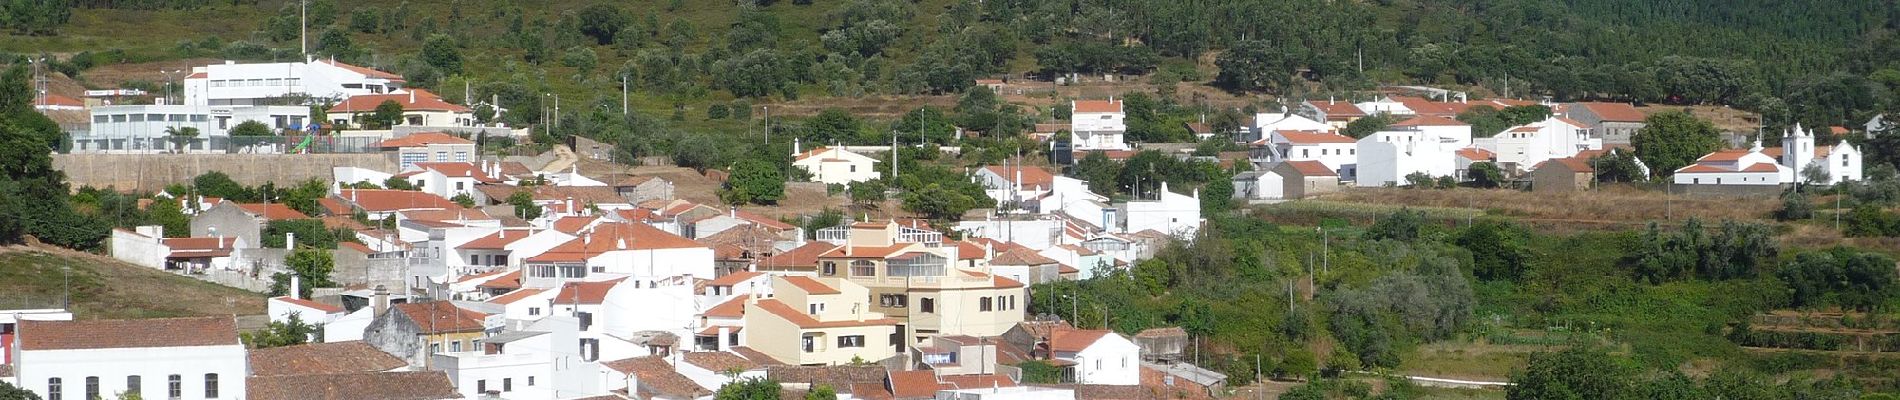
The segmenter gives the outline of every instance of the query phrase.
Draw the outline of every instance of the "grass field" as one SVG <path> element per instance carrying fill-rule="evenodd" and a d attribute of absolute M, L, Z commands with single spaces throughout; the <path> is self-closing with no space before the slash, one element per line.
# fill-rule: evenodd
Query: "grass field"
<path fill-rule="evenodd" d="M 73 311 L 78 319 L 142 318 L 212 315 L 251 315 L 264 313 L 264 295 L 227 287 L 120 262 L 107 257 L 42 246 L 12 246 L 0 248 L 0 309 L 39 308 L 60 308 L 69 286 Z"/>

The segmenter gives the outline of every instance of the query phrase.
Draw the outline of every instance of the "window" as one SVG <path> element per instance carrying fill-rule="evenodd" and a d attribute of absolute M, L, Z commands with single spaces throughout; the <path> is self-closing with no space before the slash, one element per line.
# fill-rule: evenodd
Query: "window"
<path fill-rule="evenodd" d="M 934 313 L 934 298 L 920 298 L 920 312 L 927 313 Z"/>
<path fill-rule="evenodd" d="M 145 114 L 131 114 L 131 122 L 145 122 Z"/>
<path fill-rule="evenodd" d="M 61 378 L 49 378 L 48 381 L 47 400 L 62 400 L 63 390 Z"/>
<path fill-rule="evenodd" d="M 1096 359 L 1095 362 L 1095 370 L 1099 370 L 1103 368 L 1102 362 L 1100 359 Z"/>
<path fill-rule="evenodd" d="M 993 310 L 993 299 L 990 297 L 983 297 L 979 299 L 979 311 L 985 311 L 985 312 Z"/>
<path fill-rule="evenodd" d="M 860 335 L 849 335 L 847 336 L 840 336 L 838 339 L 838 347 L 843 348 L 859 348 L 864 347 L 864 336 Z"/>
<path fill-rule="evenodd" d="M 219 397 L 219 376 L 215 373 L 205 374 L 205 398 L 215 398 Z"/>
<path fill-rule="evenodd" d="M 142 377 L 137 375 L 132 375 L 127 377 L 126 382 L 126 393 L 133 395 L 142 395 Z"/>
<path fill-rule="evenodd" d="M 486 393 L 487 391 L 486 380 L 477 380 L 477 393 Z"/>
<path fill-rule="evenodd" d="M 182 388 L 182 376 L 174 374 L 168 377 L 169 398 L 174 399 L 182 398 L 183 391 Z"/>
<path fill-rule="evenodd" d="M 850 165 L 849 168 L 849 172 L 857 172 L 857 170 L 856 165 Z"/>
<path fill-rule="evenodd" d="M 815 345 L 816 341 L 814 336 L 807 335 L 802 337 L 802 343 L 801 345 L 802 351 L 809 353 L 815 351 Z"/>
<path fill-rule="evenodd" d="M 534 386 L 535 384 L 535 378 L 534 376 L 530 376 L 528 377 L 527 378 L 527 386 Z"/>
<path fill-rule="evenodd" d="M 904 294 L 880 294 L 880 305 L 889 308 L 903 308 L 907 307 L 907 296 Z"/>
<path fill-rule="evenodd" d="M 591 312 L 582 312 L 578 313 L 580 325 L 580 329 L 584 331 L 591 327 L 593 321 L 593 317 Z"/>
<path fill-rule="evenodd" d="M 512 378 L 503 378 L 503 385 L 502 392 L 512 392 Z M 1125 364 L 1125 359 L 1124 362 Z"/>
<path fill-rule="evenodd" d="M 448 153 L 445 151 L 435 151 L 436 158 L 435 156 L 436 161 L 441 162 L 445 162 L 449 161 L 448 157 Z"/>
<path fill-rule="evenodd" d="M 457 191 L 461 191 L 465 190 L 465 183 L 463 182 L 459 182 L 459 181 L 455 183 L 455 190 Z"/>
<path fill-rule="evenodd" d="M 462 347 L 463 342 L 458 340 L 449 342 L 450 346 L 451 352 L 458 352 L 462 351 Z"/>
<path fill-rule="evenodd" d="M 529 315 L 532 316 L 537 316 L 541 314 L 541 308 L 537 307 L 533 307 L 529 308 Z"/>
<path fill-rule="evenodd" d="M 481 256 L 477 255 L 470 255 L 469 262 L 469 264 L 474 265 L 480 265 L 479 257 Z"/>
<path fill-rule="evenodd" d="M 85 379 L 86 399 L 96 399 L 101 398 L 100 395 L 99 378 L 95 376 L 90 376 Z"/>
<path fill-rule="evenodd" d="M 1301 156 L 1304 157 L 1309 157 L 1310 155 L 1310 149 L 1302 149 Z"/>
<path fill-rule="evenodd" d="M 824 303 L 808 303 L 809 314 L 816 315 L 825 310 L 825 307 Z"/>
<path fill-rule="evenodd" d="M 835 262 L 828 262 L 823 263 L 823 274 L 828 276 L 832 275 L 836 275 L 837 266 Z"/>
<path fill-rule="evenodd" d="M 429 346 L 429 354 L 434 354 L 441 353 L 442 345 L 439 343 L 431 343 Z"/>
<path fill-rule="evenodd" d="M 866 260 L 857 260 L 852 262 L 851 267 L 851 276 L 862 277 L 876 276 L 876 270 L 875 265 L 873 262 Z"/>
<path fill-rule="evenodd" d="M 455 154 L 455 161 L 460 162 L 465 162 L 469 160 L 469 156 L 467 151 L 456 151 Z"/>

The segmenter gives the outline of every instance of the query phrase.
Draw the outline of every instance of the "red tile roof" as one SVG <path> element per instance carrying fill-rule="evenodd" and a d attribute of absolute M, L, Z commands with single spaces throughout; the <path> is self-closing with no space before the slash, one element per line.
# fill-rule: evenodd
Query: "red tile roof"
<path fill-rule="evenodd" d="M 293 298 L 287 296 L 272 297 L 271 300 L 284 302 L 329 313 L 341 313 L 347 311 L 341 307 L 305 299 Z M 304 316 L 306 322 L 316 316 Z"/>
<path fill-rule="evenodd" d="M 1587 159 L 1575 157 L 1567 157 L 1565 158 L 1555 158 L 1539 163 L 1531 169 L 1536 170 L 1540 170 L 1548 166 L 1561 165 L 1567 170 L 1572 173 L 1588 173 L 1595 172 Z"/>
<path fill-rule="evenodd" d="M 458 207 L 441 210 L 423 210 L 401 211 L 402 216 L 407 220 L 422 221 L 456 222 L 472 220 L 478 221 L 493 220 L 494 218 L 481 209 L 470 208 L 466 209 Z"/>
<path fill-rule="evenodd" d="M 480 166 L 472 162 L 420 162 L 413 164 L 417 167 L 426 170 L 432 170 L 448 177 L 459 178 L 473 178 L 479 183 L 497 183 L 502 181 L 498 178 L 490 176 L 481 170 Z"/>
<path fill-rule="evenodd" d="M 1294 169 L 1302 175 L 1310 177 L 1327 176 L 1337 176 L 1337 173 L 1319 161 L 1306 160 L 1300 161 L 1286 161 L 1287 166 Z"/>
<path fill-rule="evenodd" d="M 391 101 L 401 104 L 403 111 L 430 111 L 463 113 L 473 111 L 467 107 L 450 103 L 428 90 L 415 88 L 409 88 L 407 93 L 372 94 L 351 96 L 331 108 L 328 113 L 352 113 L 373 112 L 382 102 Z"/>
<path fill-rule="evenodd" d="M 176 258 L 225 257 L 230 255 L 234 248 L 237 237 L 226 237 L 221 239 L 216 237 L 190 237 L 186 238 L 168 238 L 162 239 L 162 243 L 170 249 L 169 258 Z"/>
<path fill-rule="evenodd" d="M 1468 126 L 1468 124 L 1449 118 L 1439 116 L 1425 115 L 1419 115 L 1407 120 L 1396 123 L 1391 126 Z"/>
<path fill-rule="evenodd" d="M 400 81 L 405 79 L 400 75 L 365 67 L 357 66 L 332 60 L 322 61 L 333 66 L 345 69 L 365 76 L 365 77 Z"/>
<path fill-rule="evenodd" d="M 794 309 L 777 299 L 761 299 L 755 305 L 766 311 L 798 326 L 802 329 L 809 329 L 887 325 L 894 325 L 900 322 L 896 320 L 888 318 L 868 319 L 861 321 L 854 319 L 835 321 L 820 321 L 804 313 Z"/>
<path fill-rule="evenodd" d="M 890 379 L 891 394 L 898 398 L 927 398 L 933 396 L 939 390 L 951 388 L 940 383 L 937 378 L 934 371 L 926 370 L 919 370 L 915 371 L 896 371 L 890 372 Z"/>
<path fill-rule="evenodd" d="M 732 286 L 750 279 L 763 275 L 763 273 L 751 271 L 737 271 L 712 280 L 706 283 L 709 286 Z"/>
<path fill-rule="evenodd" d="M 421 147 L 433 144 L 474 144 L 474 142 L 466 139 L 440 132 L 418 132 L 406 136 L 380 141 L 376 147 L 387 149 L 409 147 Z"/>
<path fill-rule="evenodd" d="M 377 372 L 281 376 L 263 376 L 251 377 L 246 380 L 246 398 L 250 400 L 353 400 L 368 399 L 391 400 L 433 400 L 462 398 L 444 371 L 409 371 L 405 372 Z"/>
<path fill-rule="evenodd" d="M 1328 119 L 1348 117 L 1359 117 L 1366 116 L 1366 113 L 1351 102 L 1335 101 L 1307 101 L 1306 103 L 1319 110 L 1326 115 Z"/>
<path fill-rule="evenodd" d="M 734 370 L 751 370 L 761 368 L 759 364 L 734 353 L 710 351 L 700 351 L 698 352 L 687 352 L 682 357 L 682 361 L 716 373 Z"/>
<path fill-rule="evenodd" d="M 839 247 L 823 254 L 819 258 L 867 258 L 882 259 L 912 247 L 907 243 L 887 246 L 847 246 Z"/>
<path fill-rule="evenodd" d="M 1495 160 L 1496 154 L 1490 150 L 1474 147 L 1468 147 L 1456 150 L 1455 154 L 1468 160 L 1479 161 L 1486 161 Z"/>
<path fill-rule="evenodd" d="M 251 349 L 248 354 L 252 376 L 295 376 L 371 372 L 382 372 L 407 367 L 407 362 L 361 341 L 348 341 L 331 343 L 317 343 L 268 348 Z"/>
<path fill-rule="evenodd" d="M 355 206 L 370 212 L 385 212 L 405 210 L 449 209 L 461 209 L 459 205 L 447 199 L 428 193 L 412 191 L 393 190 L 343 189 L 336 197 L 347 203 L 353 202 Z"/>
<path fill-rule="evenodd" d="M 493 234 L 488 235 L 465 243 L 456 247 L 457 249 L 470 250 L 503 250 L 508 245 L 525 238 L 532 234 L 529 230 L 519 229 L 502 229 Z"/>
<path fill-rule="evenodd" d="M 998 166 L 985 166 L 983 169 L 1002 178 L 1006 181 L 1019 184 L 1025 187 L 1035 187 L 1048 188 L 1052 187 L 1055 175 L 1048 170 L 1040 167 Z M 1017 182 L 1016 176 L 1019 172 L 1021 176 L 1021 182 Z"/>
<path fill-rule="evenodd" d="M 1714 152 L 1701 157 L 1696 160 L 1698 162 L 1715 162 L 1736 161 L 1740 159 L 1744 156 L 1750 153 L 1750 150 L 1744 149 L 1729 149 Z"/>
<path fill-rule="evenodd" d="M 237 203 L 237 206 L 250 214 L 264 217 L 267 220 L 278 220 L 301 219 L 309 218 L 308 216 L 282 203 Z"/>
<path fill-rule="evenodd" d="M 793 230 L 797 227 L 775 219 L 747 211 L 734 209 L 729 211 L 729 214 L 737 218 L 768 228 L 779 231 Z"/>
<path fill-rule="evenodd" d="M 1284 138 L 1289 143 L 1302 145 L 1311 144 L 1338 143 L 1356 143 L 1357 140 L 1350 137 L 1331 133 L 1312 131 L 1276 131 L 1275 134 Z"/>
<path fill-rule="evenodd" d="M 709 246 L 664 231 L 644 224 L 636 223 L 601 223 L 579 237 L 550 249 L 541 254 L 528 258 L 528 262 L 571 262 L 580 261 L 611 251 L 651 250 L 689 248 L 705 248 Z"/>
<path fill-rule="evenodd" d="M 781 278 L 787 282 L 810 294 L 819 295 L 839 294 L 841 293 L 838 289 L 810 277 L 802 276 L 786 276 Z"/>
<path fill-rule="evenodd" d="M 606 281 L 586 282 L 569 282 L 562 285 L 558 293 L 553 300 L 553 304 L 569 304 L 595 305 L 602 304 L 609 291 L 622 282 L 624 278 Z"/>
<path fill-rule="evenodd" d="M 1059 263 L 1058 261 L 1041 255 L 1031 249 L 1025 248 L 1017 248 L 1009 251 L 1000 253 L 991 259 L 989 263 L 993 265 L 1030 266 L 1053 264 Z"/>
<path fill-rule="evenodd" d="M 522 275 L 522 270 L 512 270 L 500 276 L 486 281 L 478 285 L 477 288 L 496 289 L 517 289 L 522 287 L 521 282 Z"/>
<path fill-rule="evenodd" d="M 1016 387 L 1019 383 L 1007 375 L 999 374 L 967 374 L 965 375 L 948 375 L 936 377 L 942 382 L 956 389 L 968 389 L 1002 387 Z"/>
<path fill-rule="evenodd" d="M 760 267 L 765 268 L 806 267 L 815 267 L 820 256 L 840 247 L 827 242 L 813 241 L 802 246 L 768 257 L 757 262 Z"/>
<path fill-rule="evenodd" d="M 51 93 L 47 93 L 38 105 L 73 107 L 83 107 L 86 105 L 83 101 L 73 98 Z"/>
<path fill-rule="evenodd" d="M 219 346 L 240 346 L 234 318 L 230 316 L 202 317 L 107 320 L 56 321 L 23 320 L 18 323 L 16 332 L 20 350 L 63 350 Z"/>
<path fill-rule="evenodd" d="M 417 325 L 421 334 L 431 334 L 472 332 L 483 331 L 486 314 L 479 312 L 460 308 L 447 301 L 433 301 L 421 303 L 406 303 L 393 306 L 395 310 L 406 316 Z"/>
<path fill-rule="evenodd" d="M 546 289 L 528 288 L 522 288 L 506 294 L 489 299 L 487 303 L 506 305 L 514 303 L 540 294 L 546 291 Z"/>
<path fill-rule="evenodd" d="M 681 374 L 661 356 L 643 356 L 626 359 L 604 362 L 600 366 L 622 373 L 635 376 L 639 387 L 629 388 L 629 392 L 635 392 L 634 398 L 696 398 L 712 394 L 689 378 Z"/>
<path fill-rule="evenodd" d="M 1406 96 L 1390 96 L 1391 99 L 1402 104 L 1408 109 L 1412 110 L 1416 115 L 1425 116 L 1450 117 L 1456 114 L 1457 111 L 1448 104 L 1434 101 L 1423 98 Z"/>
<path fill-rule="evenodd" d="M 514 271 L 506 270 L 494 270 L 492 271 L 467 275 L 457 278 L 456 283 L 464 283 L 479 280 L 483 280 L 497 277 Z"/>
<path fill-rule="evenodd" d="M 1066 328 L 1057 328 L 1054 332 L 1051 341 L 1051 348 L 1058 352 L 1081 352 L 1102 338 L 1113 333 L 1107 330 L 1089 330 Z"/>
<path fill-rule="evenodd" d="M 721 318 L 738 318 L 743 317 L 745 301 L 750 295 L 739 295 L 706 310 L 702 315 L 706 317 Z"/>
<path fill-rule="evenodd" d="M 1578 104 L 1598 116 L 1602 121 L 1617 122 L 1640 122 L 1644 121 L 1646 117 L 1644 113 L 1630 104 L 1620 103 L 1588 102 Z"/>
<path fill-rule="evenodd" d="M 1115 113 L 1123 111 L 1123 105 L 1121 100 L 1114 100 L 1076 100 L 1073 104 L 1073 112 L 1080 113 Z"/>

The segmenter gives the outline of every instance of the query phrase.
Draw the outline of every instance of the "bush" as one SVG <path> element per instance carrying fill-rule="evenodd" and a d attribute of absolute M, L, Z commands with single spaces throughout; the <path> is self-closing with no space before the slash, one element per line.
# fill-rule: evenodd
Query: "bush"
<path fill-rule="evenodd" d="M 1814 207 L 1808 195 L 1801 192 L 1790 192 L 1782 196 L 1782 207 L 1776 211 L 1776 219 L 1783 221 L 1802 220 L 1812 218 L 1814 210 Z"/>

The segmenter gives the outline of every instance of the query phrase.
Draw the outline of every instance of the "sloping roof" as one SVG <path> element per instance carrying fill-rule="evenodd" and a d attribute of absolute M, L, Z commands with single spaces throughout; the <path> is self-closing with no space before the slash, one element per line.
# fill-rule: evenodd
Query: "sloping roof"
<path fill-rule="evenodd" d="M 280 301 L 308 308 L 319 310 L 328 313 L 339 313 L 347 311 L 344 308 L 332 305 L 305 299 L 293 298 L 286 296 L 278 296 L 270 299 L 276 301 Z M 305 318 L 312 318 L 315 316 L 305 316 Z"/>
<path fill-rule="evenodd" d="M 554 299 L 554 304 L 582 304 L 593 305 L 602 304 L 608 292 L 624 280 L 622 278 L 608 281 L 584 282 L 569 282 L 563 284 Z"/>
<path fill-rule="evenodd" d="M 1048 188 L 1052 187 L 1055 175 L 1048 170 L 1040 167 L 1006 166 L 991 165 L 982 168 L 1002 178 L 1003 180 L 1019 184 L 1026 187 L 1037 187 Z M 1022 181 L 1018 182 L 1016 176 L 1020 172 Z"/>
<path fill-rule="evenodd" d="M 785 364 L 769 355 L 746 346 L 736 346 L 731 348 L 732 352 L 744 357 L 753 362 L 769 368 L 775 366 L 783 367 Z"/>
<path fill-rule="evenodd" d="M 1307 104 L 1319 110 L 1329 118 L 1340 117 L 1344 117 L 1363 116 L 1367 115 L 1364 111 L 1360 109 L 1354 104 L 1350 102 L 1334 101 L 1306 101 Z"/>
<path fill-rule="evenodd" d="M 466 139 L 440 132 L 418 132 L 406 136 L 385 140 L 378 143 L 377 147 L 386 149 L 391 148 L 414 147 L 420 147 L 432 144 L 474 144 L 474 142 Z"/>
<path fill-rule="evenodd" d="M 361 341 L 349 341 L 329 343 L 316 343 L 250 350 L 248 355 L 252 376 L 311 375 L 388 371 L 408 366 L 405 361 Z"/>
<path fill-rule="evenodd" d="M 1076 100 L 1073 104 L 1073 112 L 1080 113 L 1117 113 L 1123 111 L 1123 104 L 1121 100 Z"/>
<path fill-rule="evenodd" d="M 611 251 L 651 250 L 689 248 L 707 248 L 704 244 L 640 223 L 601 223 L 576 238 L 550 249 L 543 253 L 529 258 L 527 262 L 570 262 L 579 261 Z"/>
<path fill-rule="evenodd" d="M 733 286 L 737 284 L 753 278 L 759 276 L 763 275 L 763 273 L 752 271 L 736 271 L 720 277 L 705 283 L 709 286 Z"/>
<path fill-rule="evenodd" d="M 850 387 L 854 384 L 883 384 L 889 372 L 882 366 L 803 366 L 767 365 L 767 378 L 783 383 L 820 385 L 828 385 L 839 390 Z"/>
<path fill-rule="evenodd" d="M 1764 148 L 1761 152 L 1769 157 L 1779 159 L 1784 155 L 1785 150 L 1782 146 Z M 1818 146 L 1814 149 L 1813 156 L 1818 159 L 1827 157 L 1832 154 L 1833 146 Z"/>
<path fill-rule="evenodd" d="M 900 322 L 894 319 L 883 318 L 859 320 L 853 319 L 834 321 L 820 321 L 807 314 L 794 309 L 777 299 L 763 299 L 754 303 L 760 308 L 803 329 L 808 329 L 886 325 L 894 325 Z"/>
<path fill-rule="evenodd" d="M 601 363 L 602 366 L 622 373 L 636 376 L 639 387 L 629 389 L 640 394 L 639 398 L 652 398 L 656 396 L 670 398 L 693 398 L 713 394 L 687 377 L 679 373 L 660 356 L 644 356 Z"/>
<path fill-rule="evenodd" d="M 1484 161 L 1495 160 L 1496 153 L 1486 149 L 1474 147 L 1467 147 L 1456 150 L 1455 154 L 1468 160 L 1479 161 Z"/>
<path fill-rule="evenodd" d="M 486 303 L 506 305 L 514 303 L 542 293 L 546 292 L 546 289 L 530 288 L 522 288 L 506 294 L 489 299 Z"/>
<path fill-rule="evenodd" d="M 480 166 L 472 162 L 419 162 L 412 165 L 425 170 L 432 170 L 445 176 L 457 178 L 473 178 L 479 183 L 496 183 L 502 181 L 482 171 Z"/>
<path fill-rule="evenodd" d="M 762 267 L 795 267 L 816 266 L 819 257 L 840 247 L 827 242 L 817 241 L 811 241 L 804 245 L 766 258 L 758 261 L 757 264 Z"/>
<path fill-rule="evenodd" d="M 1643 122 L 1646 117 L 1644 113 L 1633 106 L 1625 103 L 1589 102 L 1577 103 L 1592 113 L 1597 115 L 1601 120 L 1609 122 Z"/>
<path fill-rule="evenodd" d="M 749 360 L 744 357 L 730 352 L 702 351 L 698 352 L 688 352 L 683 355 L 683 361 L 690 364 L 715 372 L 721 372 L 733 370 L 751 370 L 761 368 L 760 364 Z"/>
<path fill-rule="evenodd" d="M 1453 119 L 1440 116 L 1426 115 L 1420 115 L 1400 122 L 1392 124 L 1392 126 L 1467 126 L 1470 125 Z"/>
<path fill-rule="evenodd" d="M 354 201 L 355 206 L 370 212 L 386 212 L 404 210 L 442 209 L 460 209 L 461 206 L 447 199 L 428 193 L 414 191 L 390 190 L 343 189 L 335 197 L 347 203 Z"/>
<path fill-rule="evenodd" d="M 932 396 L 939 390 L 950 388 L 940 383 L 937 378 L 934 371 L 926 370 L 917 370 L 915 371 L 893 371 L 889 373 L 891 394 L 898 398 L 926 398 Z"/>
<path fill-rule="evenodd" d="M 465 243 L 456 247 L 457 249 L 470 250 L 502 250 L 508 245 L 532 235 L 529 230 L 517 229 L 502 229 L 494 233 Z"/>
<path fill-rule="evenodd" d="M 171 250 L 167 257 L 176 258 L 221 257 L 229 256 L 233 250 L 237 236 L 223 238 L 211 237 L 161 238 L 161 243 Z"/>
<path fill-rule="evenodd" d="M 968 389 L 1002 387 L 1014 387 L 1019 385 L 1011 376 L 1000 374 L 966 374 L 964 375 L 946 375 L 937 377 L 938 380 L 954 389 Z"/>
<path fill-rule="evenodd" d="M 810 294 L 820 295 L 835 294 L 842 293 L 837 289 L 813 278 L 804 276 L 785 276 L 781 278 L 789 283 Z"/>
<path fill-rule="evenodd" d="M 743 317 L 745 308 L 745 301 L 750 295 L 739 295 L 712 307 L 703 312 L 702 316 L 708 317 L 725 318 L 738 318 Z"/>
<path fill-rule="evenodd" d="M 1531 169 L 1535 170 L 1539 170 L 1547 166 L 1560 165 L 1572 173 L 1591 173 L 1595 171 L 1587 159 L 1572 157 L 1556 158 L 1547 160 L 1538 164 Z"/>
<path fill-rule="evenodd" d="M 430 301 L 432 302 L 398 304 L 393 306 L 395 310 L 399 311 L 417 324 L 420 334 L 431 334 L 483 331 L 486 314 L 479 312 L 460 308 L 447 301 Z"/>
<path fill-rule="evenodd" d="M 993 265 L 1030 266 L 1052 264 L 1058 263 L 1058 261 L 1041 255 L 1031 249 L 1025 248 L 1016 248 L 996 255 L 988 262 Z"/>
<path fill-rule="evenodd" d="M 35 105 L 74 107 L 84 107 L 85 103 L 78 99 L 53 93 L 47 93 L 43 96 L 43 100 Z"/>
<path fill-rule="evenodd" d="M 371 68 L 363 67 L 335 61 L 336 60 L 329 60 L 325 61 L 319 61 L 319 63 L 326 63 L 330 65 L 364 75 L 364 77 L 393 80 L 404 80 L 403 76 Z"/>
<path fill-rule="evenodd" d="M 1393 100 L 1400 103 L 1418 115 L 1425 116 L 1439 116 L 1448 117 L 1458 112 L 1448 105 L 1450 104 L 1433 101 L 1425 98 L 1406 96 L 1388 96 Z"/>
<path fill-rule="evenodd" d="M 1701 157 L 1696 160 L 1698 162 L 1717 162 L 1736 161 L 1750 153 L 1749 149 L 1727 149 L 1710 153 Z"/>
<path fill-rule="evenodd" d="M 1313 144 L 1336 143 L 1356 143 L 1357 140 L 1350 137 L 1326 132 L 1308 131 L 1276 131 L 1275 134 L 1281 136 L 1288 142 L 1294 144 Z"/>
<path fill-rule="evenodd" d="M 1290 168 L 1304 176 L 1312 177 L 1323 176 L 1337 176 L 1337 173 L 1319 161 L 1309 160 L 1301 160 L 1299 161 L 1289 161 L 1283 162 Z"/>
<path fill-rule="evenodd" d="M 888 246 L 842 246 L 831 250 L 821 255 L 820 258 L 866 258 L 879 259 L 888 257 L 892 255 L 897 254 L 911 247 L 909 243 L 902 243 Z"/>
<path fill-rule="evenodd" d="M 409 371 L 405 372 L 376 372 L 289 376 L 259 376 L 246 378 L 246 398 L 252 400 L 359 400 L 366 399 L 389 400 L 433 400 L 462 398 L 444 371 Z"/>
<path fill-rule="evenodd" d="M 1161 328 L 1150 328 L 1137 333 L 1134 337 L 1141 338 L 1153 338 L 1176 337 L 1185 337 L 1188 335 L 1182 327 L 1163 327 Z"/>
<path fill-rule="evenodd" d="M 1078 352 L 1087 348 L 1105 336 L 1115 334 L 1107 330 L 1089 330 L 1079 329 L 1057 328 L 1054 332 L 1051 341 L 1051 347 L 1054 351 L 1063 352 Z"/>
<path fill-rule="evenodd" d="M 18 322 L 17 332 L 20 350 L 62 350 L 213 346 L 240 345 L 233 316 L 211 316 L 203 317 L 98 320 L 62 321 L 46 321 L 24 320 Z"/>
<path fill-rule="evenodd" d="M 260 216 L 268 220 L 306 219 L 308 216 L 285 204 L 281 203 L 235 203 L 239 208 L 252 215 Z"/>
<path fill-rule="evenodd" d="M 406 88 L 404 93 L 373 94 L 359 95 L 348 97 L 331 108 L 328 113 L 357 113 L 374 111 L 382 102 L 391 101 L 401 104 L 403 111 L 430 111 L 463 113 L 473 111 L 467 107 L 450 103 L 428 90 L 416 88 Z"/>
<path fill-rule="evenodd" d="M 415 221 L 455 222 L 471 220 L 482 221 L 495 219 L 482 210 L 473 208 L 462 208 L 458 207 L 441 210 L 421 210 L 399 211 L 405 219 Z"/>

